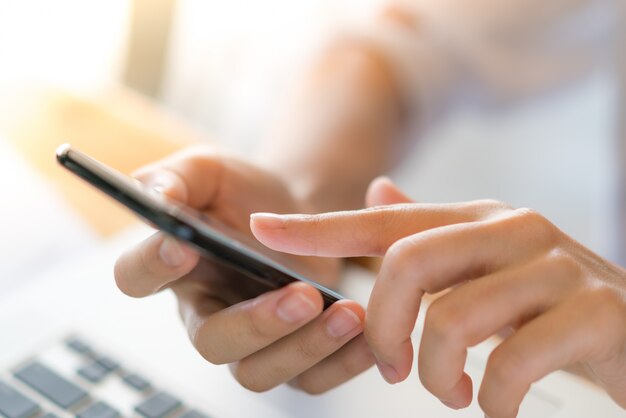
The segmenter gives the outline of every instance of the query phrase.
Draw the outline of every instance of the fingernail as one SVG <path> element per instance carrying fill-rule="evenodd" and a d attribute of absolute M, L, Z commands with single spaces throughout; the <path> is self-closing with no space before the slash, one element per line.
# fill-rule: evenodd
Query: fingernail
<path fill-rule="evenodd" d="M 262 228 L 273 229 L 279 229 L 285 227 L 285 222 L 284 218 L 280 215 L 275 214 L 271 213 L 256 213 L 251 215 L 251 219 L 256 223 L 256 225 Z"/>
<path fill-rule="evenodd" d="M 462 409 L 461 408 L 461 406 L 459 406 L 451 402 L 447 401 L 441 400 L 442 404 L 443 404 L 449 408 L 456 410 Z"/>
<path fill-rule="evenodd" d="M 376 178 L 372 181 L 372 183 L 376 182 L 377 183 L 389 183 L 393 184 L 392 180 L 387 176 L 383 175 Z"/>
<path fill-rule="evenodd" d="M 300 322 L 315 315 L 317 309 L 315 305 L 312 301 L 302 294 L 297 292 L 292 292 L 278 300 L 277 306 L 277 315 L 283 320 L 287 322 Z"/>
<path fill-rule="evenodd" d="M 333 312 L 327 321 L 327 332 L 332 336 L 336 338 L 345 336 L 360 326 L 361 322 L 360 318 L 352 311 L 346 308 L 340 308 Z"/>
<path fill-rule="evenodd" d="M 399 380 L 399 376 L 396 370 L 391 366 L 383 362 L 376 360 L 376 364 L 379 371 L 383 377 L 388 383 L 393 384 L 397 383 Z"/>
<path fill-rule="evenodd" d="M 168 266 L 173 267 L 177 267 L 183 264 L 185 257 L 184 251 L 181 246 L 174 238 L 170 237 L 165 237 L 159 248 L 159 256 L 164 263 Z"/>

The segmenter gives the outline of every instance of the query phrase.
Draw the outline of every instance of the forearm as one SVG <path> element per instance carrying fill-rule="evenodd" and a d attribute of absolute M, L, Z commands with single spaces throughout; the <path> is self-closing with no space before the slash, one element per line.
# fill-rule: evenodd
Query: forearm
<path fill-rule="evenodd" d="M 380 54 L 364 42 L 344 39 L 338 41 L 326 51 L 305 81 L 303 88 L 290 112 L 285 117 L 286 122 L 279 133 L 271 138 L 261 162 L 281 176 L 309 211 L 335 210 L 362 207 L 365 191 L 371 179 L 385 172 L 390 166 L 398 149 L 398 138 L 402 128 L 400 103 L 391 71 Z"/>

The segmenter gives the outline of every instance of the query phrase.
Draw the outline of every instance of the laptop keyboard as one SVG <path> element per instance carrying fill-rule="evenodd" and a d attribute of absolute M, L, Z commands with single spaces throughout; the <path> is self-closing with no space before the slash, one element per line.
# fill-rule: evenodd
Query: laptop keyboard
<path fill-rule="evenodd" d="M 0 417 L 9 418 L 119 418 L 123 417 L 146 418 L 214 418 L 213 416 L 191 407 L 174 394 L 164 390 L 136 370 L 127 367 L 116 358 L 110 357 L 80 337 L 72 336 L 51 349 L 18 365 L 7 373 L 0 375 Z"/>

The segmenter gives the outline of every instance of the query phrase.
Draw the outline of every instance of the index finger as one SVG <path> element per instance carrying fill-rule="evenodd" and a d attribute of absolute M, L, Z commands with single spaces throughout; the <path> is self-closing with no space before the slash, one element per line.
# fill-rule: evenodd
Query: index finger
<path fill-rule="evenodd" d="M 401 204 L 375 207 L 361 210 L 335 212 L 313 215 L 280 215 L 264 213 L 252 214 L 250 224 L 253 235 L 265 245 L 275 250 L 299 255 L 333 257 L 383 256 L 393 243 L 409 235 L 447 225 L 476 221 L 503 209 L 504 205 L 498 202 L 486 201 L 476 201 L 465 203 L 439 204 Z"/>

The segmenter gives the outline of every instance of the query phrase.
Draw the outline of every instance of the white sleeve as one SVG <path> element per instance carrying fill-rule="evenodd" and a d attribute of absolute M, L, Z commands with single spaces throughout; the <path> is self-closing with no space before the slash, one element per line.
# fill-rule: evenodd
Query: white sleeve
<path fill-rule="evenodd" d="M 400 88 L 421 124 L 440 114 L 452 105 L 470 100 L 474 103 L 499 105 L 524 98 L 571 81 L 598 65 L 613 58 L 622 42 L 618 32 L 626 14 L 626 2 L 618 0 L 403 0 L 394 3 L 412 17 L 413 24 L 378 23 L 362 32 L 386 57 L 396 75 Z"/>

